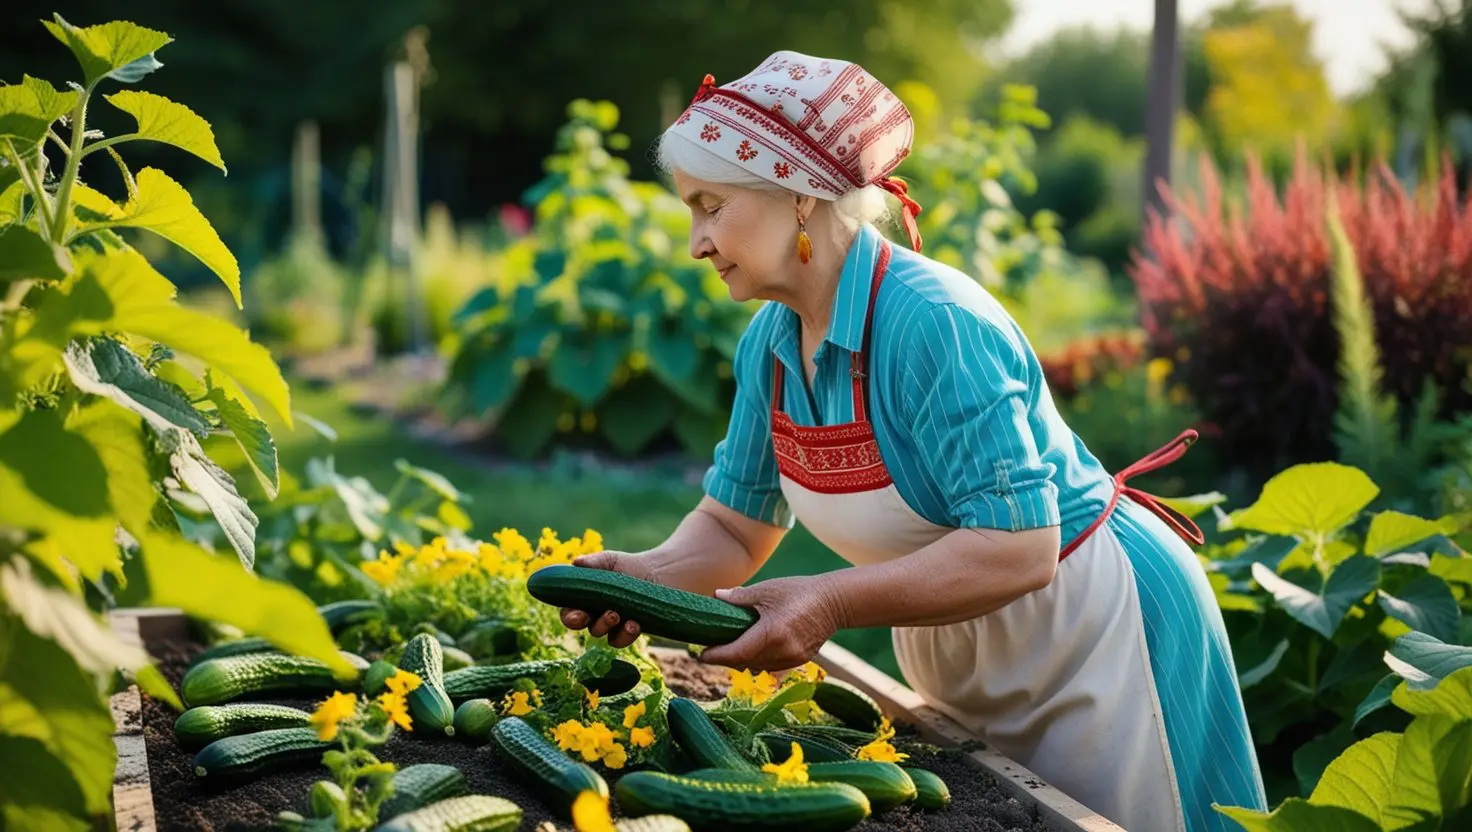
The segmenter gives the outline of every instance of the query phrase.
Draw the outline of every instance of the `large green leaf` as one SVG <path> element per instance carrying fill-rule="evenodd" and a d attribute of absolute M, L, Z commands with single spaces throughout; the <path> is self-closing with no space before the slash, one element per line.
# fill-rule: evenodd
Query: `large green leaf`
<path fill-rule="evenodd" d="M 1422 715 L 1413 720 L 1404 733 L 1397 754 L 1390 805 L 1385 813 L 1387 829 L 1397 829 L 1451 815 L 1464 808 L 1472 795 L 1472 721 L 1462 721 L 1439 715 Z"/>
<path fill-rule="evenodd" d="M 156 50 L 171 42 L 172 38 L 167 34 L 142 27 L 127 21 L 116 21 L 85 27 L 77 27 L 65 21 L 59 13 L 54 15 L 55 22 L 41 21 L 51 33 L 71 50 L 78 60 L 84 72 L 85 84 L 89 87 L 102 77 L 109 77 L 124 83 L 134 83 L 162 66 L 153 55 Z"/>
<path fill-rule="evenodd" d="M 0 760 L 5 760 L 4 777 L 0 777 L 0 827 L 10 832 L 87 832 L 94 827 L 86 821 L 86 801 L 80 787 L 64 763 L 49 750 L 42 741 L 31 737 L 13 736 L 0 732 Z"/>
<path fill-rule="evenodd" d="M 1392 554 L 1439 534 L 1449 533 L 1455 529 L 1455 524 L 1448 519 L 1433 521 L 1395 511 L 1387 511 L 1376 514 L 1372 519 L 1366 537 L 1365 550 L 1367 554 L 1378 557 Z"/>
<path fill-rule="evenodd" d="M 47 280 L 59 280 L 66 276 L 70 263 L 64 249 L 54 246 L 34 230 L 20 225 L 14 225 L 0 233 L 0 282 L 14 279 L 37 278 Z"/>
<path fill-rule="evenodd" d="M 1227 502 L 1227 496 L 1220 492 L 1214 491 L 1209 493 L 1192 495 L 1178 498 L 1160 498 L 1162 502 L 1189 518 L 1194 519 L 1209 510 L 1214 506 Z"/>
<path fill-rule="evenodd" d="M 1385 813 L 1390 801 L 1395 762 L 1402 735 L 1389 732 L 1381 732 L 1355 743 L 1325 769 L 1309 798 L 1309 803 L 1326 806 L 1337 806 L 1352 810 L 1382 825 L 1386 822 Z"/>
<path fill-rule="evenodd" d="M 1445 643 L 1426 633 L 1411 632 L 1398 637 L 1384 657 L 1386 664 L 1416 690 L 1428 690 L 1455 671 L 1472 665 L 1472 647 Z"/>
<path fill-rule="evenodd" d="M 669 385 L 684 384 L 696 370 L 699 364 L 700 352 L 695 343 L 693 334 L 677 326 L 669 326 L 662 322 L 656 322 L 647 329 L 647 348 L 651 370 Z"/>
<path fill-rule="evenodd" d="M 1350 727 L 1342 723 L 1332 731 L 1315 738 L 1299 746 L 1292 755 L 1292 764 L 1294 773 L 1299 783 L 1301 793 L 1311 793 L 1315 788 L 1326 768 L 1356 741 Z"/>
<path fill-rule="evenodd" d="M 1252 571 L 1254 579 L 1273 595 L 1278 604 L 1295 619 L 1327 638 L 1332 638 L 1349 609 L 1359 600 L 1376 589 L 1380 576 L 1380 564 L 1376 559 L 1361 555 L 1347 559 L 1334 570 L 1320 592 L 1313 592 L 1283 578 L 1261 564 L 1253 564 Z"/>
<path fill-rule="evenodd" d="M 84 392 L 107 398 L 143 417 L 155 430 L 166 431 L 178 428 L 200 435 L 208 432 L 209 424 L 178 389 L 154 377 L 137 356 L 116 340 L 102 337 L 85 340 L 76 340 L 69 344 L 64 356 L 73 383 Z"/>
<path fill-rule="evenodd" d="M 175 445 L 169 459 L 174 474 L 192 492 L 204 500 L 245 568 L 252 569 L 255 559 L 255 531 L 258 525 L 258 519 L 246 500 L 240 495 L 231 476 L 209 458 L 193 435 L 175 430 L 171 435 Z"/>
<path fill-rule="evenodd" d="M 26 544 L 26 549 L 50 570 L 61 581 L 71 588 L 77 588 L 76 580 L 67 564 L 72 564 L 86 578 L 98 580 L 106 570 L 118 568 L 120 555 L 114 541 L 116 522 L 111 516 L 79 517 L 66 513 L 32 494 L 23 480 L 4 465 L 0 463 L 0 493 L 6 497 L 0 501 L 0 525 L 40 532 L 45 536 Z"/>
<path fill-rule="evenodd" d="M 1391 673 L 1381 678 L 1374 688 L 1356 708 L 1351 727 L 1357 727 L 1368 715 L 1392 703 L 1392 694 L 1402 682 L 1401 676 Z"/>
<path fill-rule="evenodd" d="M 60 645 L 20 627 L 9 634 L 9 652 L 0 672 L 0 734 L 32 738 L 41 742 L 68 769 L 82 793 L 88 814 L 105 814 L 110 810 L 113 773 L 117 753 L 112 738 L 114 727 L 110 712 L 99 694 L 95 678 L 86 673 Z M 7 760 L 5 767 L 8 775 L 14 761 Z"/>
<path fill-rule="evenodd" d="M 1268 814 L 1240 807 L 1224 807 L 1213 803 L 1214 808 L 1236 821 L 1248 832 L 1380 832 L 1381 827 L 1372 820 L 1359 813 L 1342 807 L 1315 805 L 1298 798 L 1289 798 Z"/>
<path fill-rule="evenodd" d="M 106 487 L 106 471 L 96 450 L 83 438 L 66 430 L 59 415 L 53 411 L 36 410 L 27 412 L 14 426 L 0 435 L 0 464 L 18 476 L 33 495 L 65 513 L 80 517 L 103 517 L 109 509 Z"/>
<path fill-rule="evenodd" d="M 1426 633 L 1442 641 L 1455 642 L 1459 636 L 1460 611 L 1457 601 L 1447 584 L 1440 578 L 1428 574 L 1415 577 L 1393 596 L 1381 589 L 1378 599 L 1380 605 L 1387 614 L 1416 630 Z"/>
<path fill-rule="evenodd" d="M 167 143 L 192 153 L 223 171 L 227 171 L 216 144 L 211 127 L 207 121 L 186 106 L 149 92 L 126 90 L 105 97 L 109 103 L 133 116 L 138 124 L 138 138 Z"/>
<path fill-rule="evenodd" d="M 520 379 L 515 369 L 515 360 L 510 342 L 503 339 L 477 359 L 469 385 L 470 402 L 478 414 L 504 407 L 519 387 Z"/>
<path fill-rule="evenodd" d="M 46 80 L 23 74 L 23 86 L 35 96 L 41 117 L 50 123 L 73 112 L 81 94 L 75 90 L 59 90 Z"/>
<path fill-rule="evenodd" d="M 274 499 L 279 494 L 280 478 L 277 449 L 273 438 L 266 424 L 252 413 L 237 399 L 218 386 L 209 392 L 209 400 L 215 404 L 218 414 L 237 442 L 269 498 Z"/>
<path fill-rule="evenodd" d="M 33 160 L 35 149 L 44 139 L 54 117 L 48 117 L 42 102 L 38 100 L 36 87 L 28 85 L 6 85 L 0 85 L 0 149 L 8 143 L 23 160 Z"/>
<path fill-rule="evenodd" d="M 693 407 L 685 407 L 676 418 L 673 430 L 688 454 L 701 458 L 709 457 L 726 433 L 728 419 L 702 411 Z"/>
<path fill-rule="evenodd" d="M 461 492 L 445 477 L 437 472 L 410 464 L 407 460 L 400 458 L 395 460 L 395 466 L 398 471 L 414 480 L 416 480 L 444 499 L 456 503 L 468 501 L 468 497 Z"/>
<path fill-rule="evenodd" d="M 1408 685 L 1397 687 L 1393 695 L 1394 704 L 1414 716 L 1439 714 L 1461 720 L 1472 720 L 1472 665 L 1453 671 L 1429 689 L 1417 689 Z"/>
<path fill-rule="evenodd" d="M 1472 585 L 1472 557 L 1465 556 L 1459 557 L 1451 557 L 1439 553 L 1432 556 L 1429 567 L 1429 573 L 1450 582 Z"/>
<path fill-rule="evenodd" d="M 385 497 L 377 492 L 364 477 L 343 477 L 334 470 L 333 462 L 330 457 L 325 462 L 314 459 L 308 461 L 307 470 L 309 481 L 333 488 L 355 528 L 365 539 L 376 542 L 382 538 L 391 504 Z"/>
<path fill-rule="evenodd" d="M 240 273 L 238 263 L 209 222 L 195 205 L 187 190 L 160 170 L 151 167 L 143 169 L 136 174 L 137 191 L 127 203 L 108 212 L 108 219 L 81 224 L 80 233 L 99 228 L 134 227 L 145 229 L 169 240 L 192 254 L 219 276 L 229 290 L 238 308 L 243 308 L 240 292 Z"/>
<path fill-rule="evenodd" d="M 354 670 L 339 653 L 326 624 L 311 599 L 290 585 L 262 579 L 240 567 L 235 561 L 208 553 L 185 540 L 160 534 L 150 534 L 140 542 L 150 605 L 179 607 L 188 615 L 235 626 L 248 635 L 263 637 L 287 652 L 312 657 L 327 663 L 337 672 L 346 676 Z"/>
<path fill-rule="evenodd" d="M 628 455 L 637 454 L 652 439 L 669 426 L 679 407 L 678 401 L 648 376 L 643 376 L 613 392 L 598 410 L 599 425 L 604 435 L 618 452 Z"/>
<path fill-rule="evenodd" d="M 23 182 L 18 181 L 6 181 L 6 171 L 14 169 L 0 168 L 0 227 L 13 223 L 21 218 L 23 209 L 23 202 L 26 192 Z"/>
<path fill-rule="evenodd" d="M 119 668 L 133 670 L 148 664 L 148 656 L 139 648 L 125 644 L 89 611 L 77 597 L 63 590 L 46 586 L 33 579 L 28 560 L 17 558 L 0 567 L 0 587 L 11 610 L 37 635 L 54 640 L 82 669 L 95 673 L 107 673 Z"/>
<path fill-rule="evenodd" d="M 1303 537 L 1327 537 L 1352 521 L 1380 493 L 1378 488 L 1360 469 L 1332 462 L 1298 464 L 1276 475 L 1266 483 L 1258 500 L 1250 506 L 1229 515 L 1232 528 Z"/>
<path fill-rule="evenodd" d="M 159 495 L 149 471 L 149 463 L 142 441 L 142 421 L 139 416 L 109 401 L 97 401 L 68 414 L 66 429 L 85 438 L 97 452 L 106 470 L 107 489 L 111 506 L 123 526 L 136 536 L 146 528 Z"/>
<path fill-rule="evenodd" d="M 625 356 L 630 342 L 626 334 L 578 332 L 564 336 L 550 362 L 548 377 L 553 387 L 569 394 L 585 407 L 594 407 L 609 388 L 614 373 Z"/>
<path fill-rule="evenodd" d="M 544 374 L 534 373 L 527 377 L 514 403 L 501 416 L 495 427 L 496 436 L 510 454 L 520 458 L 535 457 L 555 435 L 557 420 L 567 397 L 549 388 Z"/>

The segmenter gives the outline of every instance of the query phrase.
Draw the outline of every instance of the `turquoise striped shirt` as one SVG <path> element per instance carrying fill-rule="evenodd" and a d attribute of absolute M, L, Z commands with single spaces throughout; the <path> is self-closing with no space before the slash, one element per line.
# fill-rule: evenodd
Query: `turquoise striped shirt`
<path fill-rule="evenodd" d="M 1037 358 L 1021 330 L 997 300 L 969 276 L 896 244 L 875 305 L 870 357 L 870 413 L 881 455 L 902 497 L 918 515 L 940 526 L 1019 530 L 1060 524 L 1064 543 L 1083 531 L 1104 509 L 1112 493 L 1111 477 L 1057 413 Z M 797 425 L 832 425 L 854 420 L 849 357 L 861 347 L 873 272 L 883 238 L 874 227 L 865 224 L 849 250 L 837 288 L 829 329 L 815 356 L 816 379 L 810 392 L 802 367 L 799 318 L 788 306 L 769 302 L 760 308 L 740 340 L 734 364 L 737 389 L 727 435 L 718 445 L 704 481 L 705 493 L 744 515 L 787 528 L 794 520 L 781 492 L 771 435 L 772 363 L 774 356 L 784 367 L 784 408 Z"/>

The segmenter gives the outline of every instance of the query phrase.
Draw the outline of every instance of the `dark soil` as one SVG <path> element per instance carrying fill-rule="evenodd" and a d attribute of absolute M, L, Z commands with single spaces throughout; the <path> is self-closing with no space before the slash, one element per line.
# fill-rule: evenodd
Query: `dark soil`
<path fill-rule="evenodd" d="M 237 832 L 270 828 L 281 810 L 309 815 L 306 803 L 311 784 L 328 776 L 327 769 L 314 761 L 282 769 L 240 785 L 205 785 L 194 776 L 191 763 L 194 754 L 175 743 L 171 726 L 178 715 L 170 706 L 144 694 L 142 698 L 149 771 L 159 832 Z M 953 803 L 941 812 L 926 812 L 901 806 L 856 827 L 859 832 L 898 832 L 902 830 L 955 830 L 959 832 L 1047 832 L 1048 827 L 1027 807 L 1004 793 L 997 784 L 955 752 L 918 744 L 906 726 L 897 726 L 896 746 L 912 756 L 906 761 L 935 772 L 949 785 Z M 523 832 L 571 832 L 570 823 L 553 818 L 535 794 L 503 767 L 490 746 L 477 747 L 449 738 L 434 738 L 398 732 L 378 755 L 401 766 L 430 762 L 450 764 L 462 769 L 472 792 L 503 796 L 524 809 Z M 727 685 L 724 669 L 704 665 L 683 656 L 660 655 L 670 688 L 679 695 L 708 701 L 723 696 Z M 162 641 L 147 645 L 166 678 L 177 688 L 190 659 L 202 649 L 199 645 Z M 311 711 L 315 700 L 281 698 L 269 700 Z M 600 770 L 612 790 L 620 773 Z"/>

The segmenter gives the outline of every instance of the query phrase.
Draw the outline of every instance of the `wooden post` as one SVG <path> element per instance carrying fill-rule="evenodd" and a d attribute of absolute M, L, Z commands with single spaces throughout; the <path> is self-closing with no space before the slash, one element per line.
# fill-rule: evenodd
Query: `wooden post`
<path fill-rule="evenodd" d="M 1162 215 L 1168 210 L 1159 192 L 1160 185 L 1170 183 L 1173 154 L 1173 130 L 1181 96 L 1181 64 L 1177 20 L 1177 0 L 1155 0 L 1155 13 L 1152 37 L 1150 71 L 1148 79 L 1146 125 L 1147 147 L 1144 174 L 1144 191 L 1142 223 L 1152 209 Z"/>
<path fill-rule="evenodd" d="M 418 80 L 414 67 L 408 62 L 400 61 L 389 65 L 385 73 L 385 94 L 387 105 L 383 185 L 383 240 L 392 283 L 397 283 L 396 275 L 403 273 L 405 280 L 405 312 L 409 327 L 411 351 L 419 351 L 425 342 L 416 268 L 420 234 L 418 183 Z"/>
<path fill-rule="evenodd" d="M 321 171 L 319 141 L 319 131 L 317 123 L 309 120 L 298 124 L 292 155 L 292 233 L 295 238 L 317 244 L 323 243 L 320 194 Z"/>

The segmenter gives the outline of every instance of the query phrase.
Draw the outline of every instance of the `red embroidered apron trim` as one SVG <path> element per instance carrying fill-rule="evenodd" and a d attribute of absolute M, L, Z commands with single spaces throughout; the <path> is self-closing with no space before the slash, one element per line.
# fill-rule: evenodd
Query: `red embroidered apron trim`
<path fill-rule="evenodd" d="M 1181 458 L 1200 435 L 1195 431 L 1187 429 L 1167 444 L 1115 474 L 1113 494 L 1104 511 L 1081 533 L 1060 551 L 1060 562 L 1075 550 L 1108 519 L 1115 509 L 1121 495 L 1127 496 L 1162 519 L 1176 534 L 1188 542 L 1199 546 L 1204 543 L 1204 535 L 1195 523 L 1154 496 L 1127 485 L 1128 480 L 1137 475 L 1158 470 Z"/>
<path fill-rule="evenodd" d="M 882 240 L 871 284 L 861 349 L 852 355 L 851 366 L 854 421 L 830 426 L 803 426 L 795 424 L 783 410 L 784 368 L 774 355 L 771 410 L 774 451 L 781 474 L 810 490 L 824 494 L 857 493 L 886 487 L 892 483 L 892 478 L 882 459 L 866 406 L 868 388 L 866 356 L 871 336 L 873 314 L 880 285 L 891 259 L 891 243 Z"/>

